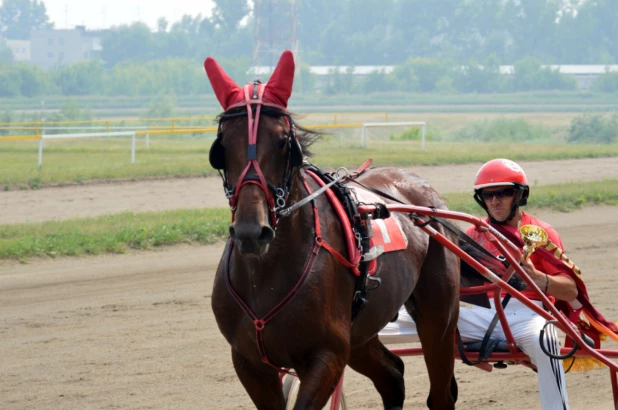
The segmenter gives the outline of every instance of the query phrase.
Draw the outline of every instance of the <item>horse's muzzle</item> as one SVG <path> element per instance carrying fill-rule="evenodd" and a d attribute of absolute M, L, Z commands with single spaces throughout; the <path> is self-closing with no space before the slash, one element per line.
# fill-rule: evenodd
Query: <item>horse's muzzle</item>
<path fill-rule="evenodd" d="M 275 233 L 273 229 L 267 225 L 240 223 L 230 224 L 229 231 L 231 237 L 239 247 L 240 252 L 245 255 L 262 256 L 267 252 L 269 243 L 274 239 Z"/>

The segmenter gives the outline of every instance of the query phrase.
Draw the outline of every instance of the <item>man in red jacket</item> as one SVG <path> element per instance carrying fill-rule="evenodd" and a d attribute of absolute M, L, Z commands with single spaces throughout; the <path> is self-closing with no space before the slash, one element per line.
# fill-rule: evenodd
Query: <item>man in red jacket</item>
<path fill-rule="evenodd" d="M 474 186 L 474 197 L 477 202 L 488 214 L 488 221 L 510 237 L 522 241 L 517 226 L 529 224 L 543 228 L 548 234 L 549 239 L 558 247 L 562 249 L 562 243 L 558 234 L 550 225 L 522 211 L 519 206 L 526 205 L 529 193 L 528 180 L 522 168 L 514 162 L 506 159 L 494 159 L 481 167 L 476 176 Z M 519 348 L 526 353 L 537 368 L 540 399 L 543 409 L 569 409 L 564 370 L 561 362 L 546 355 L 541 349 L 539 335 L 547 321 L 513 297 L 507 304 L 505 310 L 510 329 Z M 557 299 L 569 302 L 574 302 L 579 292 L 574 280 L 569 276 L 567 269 L 548 262 L 534 253 L 527 259 L 520 262 L 530 277 L 547 296 L 553 301 Z M 478 341 L 483 339 L 496 313 L 494 299 L 490 298 L 491 308 L 462 304 L 458 324 L 461 337 L 464 342 Z M 397 322 L 387 325 L 379 335 L 384 342 L 403 342 L 411 340 L 416 333 L 416 326 L 403 307 Z M 489 234 L 477 231 L 473 225 L 466 233 L 497 257 L 500 253 L 489 239 Z M 559 352 L 560 345 L 554 326 L 546 327 L 544 344 L 548 351 Z M 491 339 L 506 339 L 502 326 L 498 324 L 493 331 Z M 525 290 L 521 292 L 540 306 L 541 302 L 532 290 Z"/>

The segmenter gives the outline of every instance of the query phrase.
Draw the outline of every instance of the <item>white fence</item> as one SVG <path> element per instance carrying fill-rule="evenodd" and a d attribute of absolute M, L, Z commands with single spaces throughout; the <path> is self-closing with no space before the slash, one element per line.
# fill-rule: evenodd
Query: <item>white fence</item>
<path fill-rule="evenodd" d="M 68 130 L 103 129 L 129 129 L 124 131 L 54 134 L 44 134 L 40 136 L 33 136 L 39 138 L 38 159 L 38 167 L 41 168 L 43 163 L 43 152 L 45 144 L 45 140 L 54 139 L 89 138 L 112 137 L 131 137 L 131 163 L 135 163 L 136 139 L 136 135 L 145 135 L 146 147 L 148 150 L 150 146 L 149 138 L 151 134 L 179 134 L 199 132 L 215 132 L 217 128 L 166 130 L 149 129 L 145 127 L 44 127 L 43 132 L 45 128 L 47 131 L 63 129 Z M 421 150 L 425 152 L 426 126 L 426 122 L 422 121 L 404 121 L 402 122 L 383 122 L 361 123 L 337 124 L 328 124 L 308 126 L 307 128 L 317 128 L 321 129 L 338 128 L 361 128 L 360 147 L 366 147 L 369 139 L 367 128 L 384 127 L 421 126 Z"/>
<path fill-rule="evenodd" d="M 79 134 L 75 133 L 71 134 L 56 134 L 42 135 L 39 141 L 38 160 L 38 167 L 41 168 L 43 161 L 43 155 L 44 141 L 50 139 L 84 138 L 103 137 L 125 137 L 130 136 L 132 137 L 131 150 L 131 163 L 135 163 L 136 131 L 125 131 L 123 132 L 116 132 L 94 133 L 85 133 Z"/>

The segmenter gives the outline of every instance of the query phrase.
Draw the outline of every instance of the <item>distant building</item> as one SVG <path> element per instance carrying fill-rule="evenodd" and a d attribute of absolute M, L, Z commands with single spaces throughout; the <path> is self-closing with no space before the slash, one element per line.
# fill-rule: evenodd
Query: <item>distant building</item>
<path fill-rule="evenodd" d="M 30 54 L 31 45 L 30 40 L 11 40 L 7 39 L 6 41 L 7 47 L 11 50 L 14 60 L 20 62 L 29 62 L 31 58 L 31 52 Z"/>
<path fill-rule="evenodd" d="M 84 26 L 76 26 L 76 29 L 61 29 L 33 30 L 31 33 L 31 62 L 39 66 L 44 69 L 48 69 L 55 66 L 64 66 L 74 64 L 78 62 L 98 59 L 101 51 L 101 31 L 87 31 Z"/>

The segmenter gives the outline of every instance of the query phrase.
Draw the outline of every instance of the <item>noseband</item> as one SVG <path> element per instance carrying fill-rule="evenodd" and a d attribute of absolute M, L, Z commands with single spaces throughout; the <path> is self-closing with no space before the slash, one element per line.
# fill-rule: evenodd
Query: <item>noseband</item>
<path fill-rule="evenodd" d="M 263 101 L 262 96 L 264 89 L 264 85 L 255 80 L 251 91 L 251 84 L 245 85 L 244 90 L 245 100 L 230 106 L 221 117 L 216 141 L 212 145 L 210 156 L 211 165 L 218 170 L 223 180 L 224 188 L 232 213 L 232 220 L 234 221 L 240 190 L 247 185 L 257 185 L 265 194 L 269 211 L 269 219 L 272 229 L 276 228 L 280 215 L 279 211 L 285 207 L 293 179 L 293 170 L 302 164 L 302 152 L 296 136 L 296 128 L 286 108 L 282 106 Z M 279 109 L 290 127 L 288 135 L 288 152 L 285 171 L 281 183 L 277 186 L 265 178 L 257 160 L 257 134 L 262 105 Z M 221 157 L 224 153 L 221 143 L 224 120 L 245 115 L 248 117 L 248 150 L 247 163 L 236 184 L 230 187 L 227 178 L 225 166 L 225 157 L 222 162 Z M 246 112 L 234 113 L 229 113 L 230 110 L 239 107 L 246 107 Z M 248 173 L 253 166 L 255 173 Z M 252 110 L 255 105 L 255 114 Z"/>

